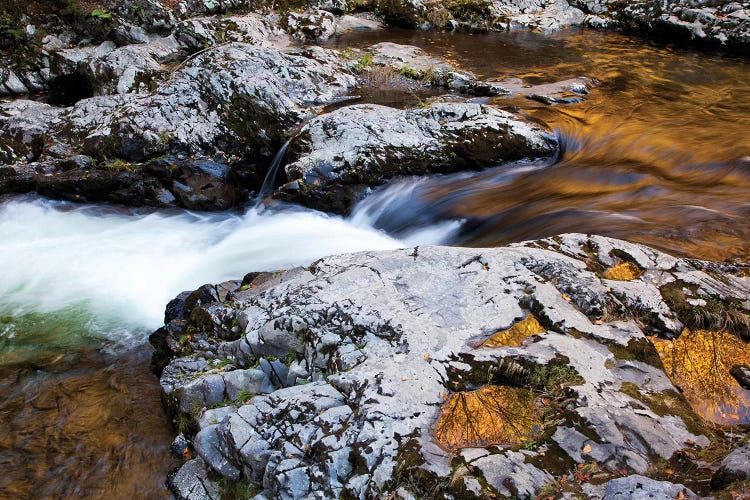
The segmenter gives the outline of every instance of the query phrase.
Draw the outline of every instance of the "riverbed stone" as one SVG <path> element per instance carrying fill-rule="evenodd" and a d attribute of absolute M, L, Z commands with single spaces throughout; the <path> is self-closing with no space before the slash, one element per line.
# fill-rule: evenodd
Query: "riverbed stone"
<path fill-rule="evenodd" d="M 750 445 L 746 445 L 733 451 L 726 457 L 722 461 L 719 468 L 714 475 L 711 481 L 712 488 L 717 489 L 721 489 L 726 487 L 733 483 L 744 480 L 750 479 Z"/>
<path fill-rule="evenodd" d="M 266 497 L 343 496 L 365 497 L 399 492 L 421 497 L 418 478 L 461 498 L 513 495 L 532 496 L 563 472 L 592 462 L 615 477 L 627 469 L 631 476 L 605 486 L 612 498 L 644 492 L 692 496 L 683 486 L 641 478 L 683 450 L 709 446 L 709 434 L 688 409 L 671 414 L 649 404 L 650 398 L 667 393 L 683 409 L 687 405 L 654 356 L 645 334 L 676 335 L 683 329 L 678 313 L 656 298 L 660 288 L 678 279 L 699 283 L 698 293 L 715 296 L 719 300 L 736 301 L 750 293 L 750 278 L 733 274 L 731 266 L 713 265 L 706 274 L 707 263 L 676 258 L 643 246 L 599 236 L 570 234 L 493 249 L 420 247 L 384 252 L 367 252 L 323 258 L 306 268 L 257 275 L 249 281 L 256 285 L 233 293 L 230 301 L 198 305 L 187 322 L 166 327 L 166 335 L 177 337 L 189 327 L 194 337 L 186 345 L 175 347 L 161 378 L 169 412 L 182 412 L 178 401 L 170 396 L 178 367 L 192 380 L 214 377 L 205 358 L 231 357 L 233 369 L 245 369 L 272 352 L 295 372 L 294 384 L 244 403 L 215 427 L 226 461 L 262 488 Z M 521 449 L 489 445 L 454 453 L 440 446 L 432 430 L 448 395 L 506 382 L 510 365 L 521 372 L 556 365 L 576 375 L 564 391 L 565 401 L 542 435 Z M 520 346 L 482 347 L 484 340 L 524 318 L 532 310 L 546 332 L 525 339 Z M 625 296 L 602 273 L 626 255 L 645 272 L 632 280 Z M 243 324 L 239 338 L 226 336 L 236 324 Z"/>
<path fill-rule="evenodd" d="M 641 500 L 654 499 L 669 500 L 677 498 L 682 498 L 694 500 L 699 498 L 696 494 L 682 484 L 676 484 L 666 481 L 659 481 L 640 475 L 631 475 L 626 477 L 614 479 L 607 482 L 604 486 L 603 500 Z M 593 493 L 593 489 L 588 491 Z"/>
<path fill-rule="evenodd" d="M 399 110 L 378 105 L 356 105 L 342 108 L 311 120 L 292 141 L 289 152 L 290 161 L 285 168 L 287 179 L 295 186 L 282 188 L 278 196 L 330 211 L 347 212 L 356 196 L 352 191 L 358 187 L 377 185 L 394 176 L 447 172 L 481 168 L 526 158 L 550 157 L 556 152 L 557 142 L 553 134 L 543 126 L 490 106 L 471 103 L 436 103 L 424 109 Z"/>
<path fill-rule="evenodd" d="M 27 161 L 42 161 L 53 168 L 38 183 L 46 195 L 79 201 L 107 201 L 131 205 L 178 206 L 204 210 L 225 209 L 245 201 L 248 190 L 260 186 L 270 160 L 291 129 L 311 114 L 316 106 L 332 101 L 357 82 L 334 51 L 314 47 L 289 51 L 240 43 L 231 43 L 210 50 L 192 60 L 152 92 L 139 95 L 130 93 L 85 99 L 66 109 L 30 102 L 5 106 L 0 117 L 0 129 L 8 132 L 0 141 L 0 158 L 20 171 Z M 94 161 L 95 169 L 71 171 L 62 168 L 71 156 L 89 155 Z M 29 187 L 24 183 L 6 183 L 10 187 Z"/>

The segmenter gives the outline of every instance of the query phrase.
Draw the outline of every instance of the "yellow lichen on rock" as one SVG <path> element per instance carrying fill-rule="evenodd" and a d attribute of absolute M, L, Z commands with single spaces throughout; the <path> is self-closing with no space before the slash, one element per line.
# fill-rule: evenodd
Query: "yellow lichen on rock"
<path fill-rule="evenodd" d="M 523 320 L 518 322 L 508 329 L 496 332 L 480 345 L 483 347 L 498 347 L 511 346 L 516 347 L 521 346 L 523 342 L 527 337 L 545 333 L 546 331 L 534 316 L 529 313 Z"/>
<path fill-rule="evenodd" d="M 635 264 L 630 262 L 622 262 L 606 270 L 603 276 L 605 279 L 623 281 L 630 281 L 638 278 L 643 274 L 643 270 Z"/>
<path fill-rule="evenodd" d="M 750 345 L 726 331 L 696 330 L 685 329 L 676 340 L 667 340 L 650 337 L 660 357 L 666 372 L 674 383 L 683 391 L 684 396 L 698 414 L 713 422 L 726 424 L 747 422 L 750 417 L 750 391 L 742 389 L 730 373 L 731 366 L 750 363 Z"/>
<path fill-rule="evenodd" d="M 435 429 L 435 438 L 442 447 L 450 451 L 454 451 L 467 447 L 475 447 L 495 445 L 522 445 L 531 441 L 541 425 L 541 415 L 537 395 L 526 389 L 503 386 L 487 386 L 474 391 L 460 392 L 452 394 L 444 405 Z"/>

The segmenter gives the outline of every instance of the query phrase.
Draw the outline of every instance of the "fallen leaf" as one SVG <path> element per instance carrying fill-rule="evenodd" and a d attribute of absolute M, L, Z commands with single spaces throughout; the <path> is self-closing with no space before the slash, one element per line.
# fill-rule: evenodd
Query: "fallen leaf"
<path fill-rule="evenodd" d="M 582 450 L 583 453 L 590 453 L 592 450 L 592 446 L 588 444 L 584 446 Z"/>

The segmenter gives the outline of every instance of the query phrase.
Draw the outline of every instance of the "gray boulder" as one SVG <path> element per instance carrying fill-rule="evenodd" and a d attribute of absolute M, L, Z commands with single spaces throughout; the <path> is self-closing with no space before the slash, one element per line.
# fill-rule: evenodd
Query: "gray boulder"
<path fill-rule="evenodd" d="M 529 122 L 519 116 L 485 105 L 466 103 L 442 103 L 423 109 L 400 110 L 377 105 L 357 105 L 342 108 L 311 120 L 291 143 L 289 155 L 291 160 L 284 170 L 291 185 L 285 186 L 279 196 L 318 208 L 340 212 L 348 211 L 360 187 L 382 184 L 387 179 L 398 176 L 477 169 L 525 158 L 551 157 L 557 151 L 557 142 L 553 134 L 541 125 Z"/>
<path fill-rule="evenodd" d="M 295 38 L 302 40 L 325 40 L 331 37 L 335 32 L 335 17 L 329 12 L 325 10 L 315 10 L 302 13 L 292 12 L 287 13 L 283 19 L 283 25 L 287 32 Z"/>
<path fill-rule="evenodd" d="M 30 102 L 5 105 L 0 113 L 0 160 L 10 164 L 19 177 L 31 161 L 44 163 L 45 176 L 39 184 L 47 195 L 82 201 L 109 201 L 134 205 L 174 205 L 200 209 L 223 209 L 245 200 L 247 190 L 260 186 L 269 162 L 292 128 L 312 113 L 312 107 L 333 101 L 337 95 L 355 85 L 355 80 L 334 52 L 315 47 L 288 52 L 274 48 L 232 43 L 211 50 L 193 59 L 183 68 L 169 75 L 155 91 L 144 94 L 123 94 L 86 99 L 65 110 Z M 88 155 L 92 160 L 90 168 L 68 168 L 70 158 Z M 28 182 L 7 182 L 0 186 L 9 189 L 30 187 Z M 118 49 L 103 56 L 111 57 Z"/>
<path fill-rule="evenodd" d="M 735 450 L 722 460 L 719 468 L 712 478 L 711 485 L 713 489 L 722 489 L 735 482 L 750 479 L 750 444 Z"/>
<path fill-rule="evenodd" d="M 323 10 L 331 12 L 335 14 L 342 14 L 347 11 L 347 0 L 308 0 L 308 8 L 312 10 Z"/>
<path fill-rule="evenodd" d="M 665 481 L 658 481 L 639 475 L 631 475 L 626 477 L 614 479 L 607 482 L 605 486 L 604 496 L 604 500 L 674 500 L 675 498 L 696 499 L 699 497 L 689 489 L 680 484 L 675 484 Z"/>
<path fill-rule="evenodd" d="M 230 302 L 215 301 L 194 307 L 187 322 L 172 319 L 155 345 L 160 356 L 171 356 L 161 377 L 169 412 L 183 412 L 170 390 L 180 369 L 193 381 L 215 377 L 206 359 L 229 358 L 237 369 L 246 369 L 271 353 L 284 361 L 297 384 L 255 397 L 216 426 L 224 460 L 264 488 L 266 497 L 369 497 L 399 493 L 419 498 L 436 489 L 457 498 L 501 496 L 532 496 L 561 471 L 594 461 L 604 470 L 617 473 L 624 467 L 642 475 L 687 446 L 709 446 L 704 428 L 665 373 L 647 336 L 657 324 L 674 334 L 684 328 L 660 290 L 675 282 L 691 283 L 696 292 L 733 302 L 750 294 L 750 278 L 733 275 L 731 267 L 711 266 L 711 273 L 703 271 L 707 263 L 674 258 L 646 247 L 603 237 L 572 234 L 494 249 L 423 247 L 385 252 L 368 252 L 324 258 L 310 266 L 277 273 L 259 273 L 246 278 L 247 288 L 233 292 Z M 556 405 L 553 418 L 541 425 L 545 429 L 521 449 L 478 443 L 449 452 L 436 437 L 435 425 L 448 396 L 486 387 L 533 384 L 527 376 L 553 368 L 569 374 L 565 389 L 546 403 Z M 607 486 L 612 499 L 621 495 L 691 493 L 681 486 L 631 476 Z M 544 330 L 513 345 L 484 346 L 490 336 L 515 324 L 531 311 L 540 320 Z M 624 282 L 605 278 L 603 270 L 614 266 L 625 256 L 644 273 Z M 189 328 L 195 339 L 166 353 L 163 348 Z M 673 412 L 657 402 L 666 397 Z"/>

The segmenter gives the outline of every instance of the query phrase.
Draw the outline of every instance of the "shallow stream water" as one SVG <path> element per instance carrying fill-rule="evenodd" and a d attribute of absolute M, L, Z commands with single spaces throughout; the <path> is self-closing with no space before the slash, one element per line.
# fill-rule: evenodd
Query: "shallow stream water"
<path fill-rule="evenodd" d="M 575 31 L 552 35 L 521 33 L 470 35 L 391 31 L 349 35 L 333 42 L 342 46 L 363 46 L 386 40 L 417 45 L 487 79 L 521 78 L 528 85 L 586 76 L 601 82 L 582 103 L 550 106 L 520 97 L 492 99 L 495 105 L 521 110 L 550 124 L 564 141 L 565 153 L 555 162 L 506 165 L 480 172 L 395 181 L 368 196 L 347 220 L 284 205 L 220 214 L 200 214 L 181 211 L 154 212 L 108 207 L 78 206 L 29 196 L 0 201 L 0 464 L 0 498 L 161 498 L 169 495 L 162 483 L 172 464 L 167 449 L 173 433 L 160 407 L 157 379 L 148 370 L 147 334 L 161 324 L 165 304 L 180 291 L 258 271 L 301 265 L 328 254 L 433 243 L 483 246 L 548 236 L 567 231 L 592 232 L 641 242 L 687 257 L 747 260 L 750 255 L 750 67 L 746 61 L 671 49 L 617 35 Z"/>

